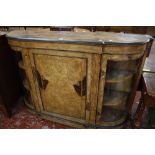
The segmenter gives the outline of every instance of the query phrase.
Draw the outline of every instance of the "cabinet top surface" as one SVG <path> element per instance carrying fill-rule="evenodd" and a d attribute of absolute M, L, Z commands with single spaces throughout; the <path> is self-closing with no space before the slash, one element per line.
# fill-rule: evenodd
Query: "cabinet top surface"
<path fill-rule="evenodd" d="M 147 35 L 143 35 L 127 34 L 123 33 L 105 32 L 73 32 L 55 31 L 46 31 L 42 30 L 34 31 L 16 30 L 8 33 L 6 34 L 7 38 L 11 39 L 27 41 L 34 41 L 53 42 L 74 43 L 81 44 L 100 44 L 98 45 L 107 44 L 143 44 L 150 41 L 151 36 Z"/>

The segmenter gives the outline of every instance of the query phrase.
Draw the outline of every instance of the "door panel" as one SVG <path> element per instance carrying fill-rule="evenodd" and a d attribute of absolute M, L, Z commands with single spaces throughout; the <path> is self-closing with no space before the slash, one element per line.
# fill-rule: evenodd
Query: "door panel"
<path fill-rule="evenodd" d="M 87 58 L 69 57 L 54 55 L 34 54 L 34 61 L 36 68 L 37 71 L 40 77 L 40 83 L 42 84 L 40 88 L 40 92 L 44 111 L 61 114 L 64 115 L 81 119 L 85 119 L 85 111 L 86 95 L 85 90 L 86 92 L 87 66 Z"/>
<path fill-rule="evenodd" d="M 128 113 L 128 109 L 127 109 L 129 101 L 131 95 L 133 90 L 133 86 L 134 86 L 137 79 L 136 78 L 137 72 L 138 74 L 138 69 L 140 65 L 141 55 L 133 55 L 131 59 L 131 57 L 127 57 L 128 55 L 125 57 L 121 56 L 105 55 L 102 55 L 102 60 L 101 65 L 102 63 L 101 69 L 101 73 L 99 90 L 98 105 L 97 110 L 98 112 L 97 119 L 96 123 L 105 126 L 114 126 L 118 125 L 122 123 L 126 120 Z"/>

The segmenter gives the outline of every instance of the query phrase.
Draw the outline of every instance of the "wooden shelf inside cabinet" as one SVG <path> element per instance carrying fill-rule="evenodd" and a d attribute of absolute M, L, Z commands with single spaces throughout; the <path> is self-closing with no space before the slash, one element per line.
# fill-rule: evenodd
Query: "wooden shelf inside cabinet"
<path fill-rule="evenodd" d="M 18 65 L 21 69 L 25 69 L 24 66 L 23 61 L 19 61 L 18 64 Z"/>
<path fill-rule="evenodd" d="M 27 79 L 26 78 L 23 82 L 23 84 L 25 88 L 25 89 L 30 90 L 30 87 Z"/>
<path fill-rule="evenodd" d="M 132 78 L 133 74 L 134 73 L 130 71 L 120 70 L 112 70 L 108 72 L 106 76 L 106 83 L 118 83 L 126 81 L 126 80 L 130 80 Z"/>
<path fill-rule="evenodd" d="M 100 121 L 102 125 L 107 126 L 107 125 L 114 126 L 117 124 L 121 123 L 121 122 L 125 121 L 126 117 L 126 112 L 122 109 L 116 109 L 109 107 L 104 107 L 104 108 L 101 115 L 101 119 Z"/>
<path fill-rule="evenodd" d="M 115 109 L 120 109 L 124 108 L 124 105 L 126 105 L 128 97 L 128 93 L 118 91 L 108 90 L 106 92 L 105 90 L 104 101 L 103 106 L 106 106 L 111 107 Z"/>
<path fill-rule="evenodd" d="M 136 61 L 134 60 L 129 60 L 127 61 L 111 61 L 107 64 L 107 68 L 111 69 L 112 70 L 121 70 L 136 71 L 137 69 L 138 63 L 137 59 Z"/>

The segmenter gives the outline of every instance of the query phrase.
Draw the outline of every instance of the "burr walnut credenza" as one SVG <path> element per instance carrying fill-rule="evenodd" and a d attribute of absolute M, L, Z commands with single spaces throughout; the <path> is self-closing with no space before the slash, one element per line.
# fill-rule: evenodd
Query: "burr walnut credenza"
<path fill-rule="evenodd" d="M 21 55 L 21 59 L 18 63 L 22 73 L 23 73 L 23 84 L 25 88 L 25 96 L 24 98 L 26 105 L 39 115 L 44 118 L 78 128 L 112 128 L 121 126 L 125 122 L 129 115 L 128 107 L 133 101 L 140 77 L 146 56 L 148 52 L 148 46 L 151 36 L 145 35 L 139 35 L 119 33 L 101 32 L 63 32 L 41 31 L 13 31 L 7 34 L 8 42 L 15 53 Z"/>

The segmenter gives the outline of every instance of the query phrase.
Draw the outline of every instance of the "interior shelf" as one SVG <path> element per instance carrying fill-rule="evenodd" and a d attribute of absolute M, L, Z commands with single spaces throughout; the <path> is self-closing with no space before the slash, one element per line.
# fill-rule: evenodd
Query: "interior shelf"
<path fill-rule="evenodd" d="M 114 70 L 114 69 L 117 70 L 126 70 L 136 72 L 138 66 L 138 62 L 134 60 L 129 60 L 131 61 L 108 61 L 107 68 Z"/>
<path fill-rule="evenodd" d="M 105 92 L 103 104 L 104 107 L 103 108 L 106 106 L 111 107 L 115 109 L 120 109 L 124 108 L 124 107 L 127 102 L 128 97 L 128 93 L 116 91 L 109 90 L 105 90 Z"/>
<path fill-rule="evenodd" d="M 104 107 L 101 115 L 101 121 L 106 122 L 117 123 L 115 121 L 119 122 L 120 121 L 121 123 L 122 119 L 124 120 L 126 116 L 126 112 L 124 110 L 116 109 L 109 107 Z"/>
<path fill-rule="evenodd" d="M 112 70 L 108 72 L 107 71 L 106 79 L 106 83 L 119 83 L 123 82 L 127 80 L 130 80 L 133 76 L 133 72 L 129 71 L 121 70 Z"/>
<path fill-rule="evenodd" d="M 25 89 L 30 90 L 30 87 L 27 79 L 26 78 L 23 82 L 23 84 L 25 88 Z"/>
<path fill-rule="evenodd" d="M 18 64 L 18 65 L 21 69 L 25 69 L 24 66 L 23 61 L 19 61 Z"/>
<path fill-rule="evenodd" d="M 32 103 L 32 99 L 31 96 L 30 91 L 29 91 L 25 89 L 25 93 L 24 100 L 25 103 L 29 108 L 34 109 L 34 107 Z"/>

